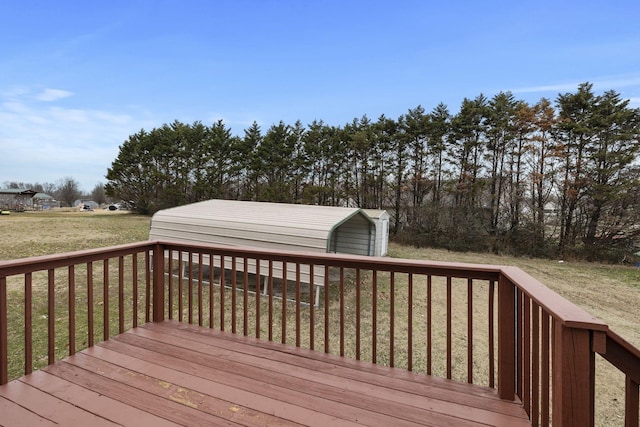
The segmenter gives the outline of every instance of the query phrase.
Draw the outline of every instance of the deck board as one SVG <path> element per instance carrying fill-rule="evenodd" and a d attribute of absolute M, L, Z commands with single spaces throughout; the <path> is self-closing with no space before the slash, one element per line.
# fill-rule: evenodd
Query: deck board
<path fill-rule="evenodd" d="M 429 377 L 405 371 L 339 357 L 171 321 L 143 325 L 6 385 L 0 387 L 0 425 L 52 425 L 173 425 L 390 425 L 399 426 L 420 425 L 443 426 L 499 425 L 508 426 L 530 425 L 520 404 L 500 400 L 493 389 Z"/>
<path fill-rule="evenodd" d="M 30 375 L 21 379 L 24 382 L 30 385 L 48 393 L 60 399 L 84 408 L 88 411 L 102 417 L 111 417 L 112 421 L 123 425 L 135 418 L 137 426 L 162 427 L 176 426 L 176 424 L 151 413 L 140 410 L 119 401 L 105 396 L 45 371 L 41 371 L 34 375 Z"/>
<path fill-rule="evenodd" d="M 386 388 L 391 388 L 400 393 L 413 393 L 422 397 L 427 396 L 468 406 L 487 409 L 495 412 L 518 416 L 522 413 L 521 405 L 515 402 L 510 404 L 499 399 L 494 389 L 455 382 L 439 378 L 419 375 L 400 369 L 392 369 L 319 352 L 313 352 L 266 341 L 257 342 L 250 338 L 231 336 L 232 341 L 226 342 L 229 335 L 215 331 L 195 329 L 188 325 L 175 327 L 159 324 L 154 330 L 162 329 L 173 337 L 171 343 L 195 349 L 202 343 L 208 345 L 202 349 L 212 354 L 211 347 L 219 347 L 230 351 L 224 355 L 229 356 L 238 361 L 246 354 L 253 359 L 244 358 L 250 367 L 265 366 L 273 359 L 285 363 L 279 365 L 289 375 L 299 372 L 295 367 L 302 367 L 313 373 L 320 371 L 331 374 L 337 384 L 342 388 L 355 384 L 374 384 L 382 380 Z M 155 332 L 142 327 L 133 332 L 137 335 L 153 338 Z M 213 334 L 221 338 L 212 343 L 208 338 Z M 323 375 L 319 381 L 328 382 L 328 375 Z M 245 339 L 249 341 L 243 346 L 238 342 Z M 344 379 L 350 379 L 356 381 L 345 383 Z M 191 332 L 186 335 L 183 331 Z"/>

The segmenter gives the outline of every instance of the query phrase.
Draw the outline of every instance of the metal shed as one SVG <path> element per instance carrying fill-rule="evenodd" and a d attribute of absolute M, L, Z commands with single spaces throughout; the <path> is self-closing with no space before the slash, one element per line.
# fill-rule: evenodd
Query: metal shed
<path fill-rule="evenodd" d="M 375 222 L 375 238 L 373 256 L 386 256 L 388 252 L 389 220 L 390 222 L 389 215 L 386 210 L 374 209 L 363 209 L 366 214 Z"/>
<path fill-rule="evenodd" d="M 361 209 L 355 208 L 303 205 L 214 199 L 159 211 L 152 216 L 150 231 L 150 239 L 217 244 L 315 252 L 325 252 L 364 255 L 374 255 L 375 243 L 375 222 Z M 317 287 L 324 285 L 324 271 L 315 268 L 313 282 Z M 309 271 L 303 266 L 301 270 L 301 282 L 310 283 Z M 287 265 L 287 277 L 295 277 L 295 266 Z M 283 277 L 282 266 L 274 266 L 276 277 Z M 249 271 L 255 271 L 255 265 L 249 265 Z"/>

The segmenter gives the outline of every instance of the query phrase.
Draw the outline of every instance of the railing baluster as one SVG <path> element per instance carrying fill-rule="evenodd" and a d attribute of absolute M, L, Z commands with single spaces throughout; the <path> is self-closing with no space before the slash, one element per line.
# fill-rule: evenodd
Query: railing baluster
<path fill-rule="evenodd" d="M 168 317 L 171 321 L 174 317 L 174 294 L 173 296 L 174 290 L 174 286 L 173 263 L 173 255 L 174 251 L 170 249 L 168 252 L 167 266 L 168 276 Z"/>
<path fill-rule="evenodd" d="M 535 301 L 532 301 L 531 316 L 532 314 L 532 326 L 531 335 L 532 333 L 531 358 L 532 371 L 531 380 L 531 408 L 530 417 L 533 427 L 538 427 L 539 423 L 539 412 L 540 404 L 539 405 L 540 394 L 540 315 L 539 317 L 540 307 Z"/>
<path fill-rule="evenodd" d="M 408 315 L 407 324 L 407 370 L 412 372 L 413 368 L 413 302 L 413 273 L 408 273 L 408 288 L 407 317 Z"/>
<path fill-rule="evenodd" d="M 330 269 L 328 265 L 325 265 L 324 270 L 324 284 L 323 288 L 324 292 L 324 349 L 325 353 L 330 353 L 329 339 L 330 335 L 329 320 L 329 279 Z"/>
<path fill-rule="evenodd" d="M 153 259 L 153 322 L 161 322 L 165 320 L 165 274 L 166 270 L 165 269 L 164 246 L 160 244 L 155 244 L 153 250 L 155 255 Z M 147 275 L 150 276 L 149 268 L 148 266 Z"/>
<path fill-rule="evenodd" d="M 75 317 L 75 265 L 70 265 L 68 268 L 68 337 L 69 355 L 74 355 L 76 351 L 76 345 L 75 336 L 76 332 Z"/>
<path fill-rule="evenodd" d="M 473 384 L 473 279 L 467 279 L 467 381 L 469 384 Z"/>
<path fill-rule="evenodd" d="M 452 376 L 452 280 L 451 276 L 447 276 L 446 283 L 446 378 L 451 380 Z"/>
<path fill-rule="evenodd" d="M 273 299 L 273 261 L 269 259 L 268 268 L 268 328 L 268 340 L 273 342 L 273 323 L 274 315 L 273 310 L 274 312 Z"/>
<path fill-rule="evenodd" d="M 300 263 L 296 263 L 296 279 L 295 308 L 295 315 L 296 323 L 295 328 L 296 332 L 295 343 L 296 347 L 300 347 L 301 339 L 301 307 L 300 303 L 301 291 L 300 293 L 301 282 Z"/>
<path fill-rule="evenodd" d="M 146 305 L 145 310 L 145 321 L 150 323 L 151 317 L 151 256 L 151 250 L 147 250 L 145 254 L 145 293 L 146 291 L 145 300 Z M 163 253 L 156 253 L 156 256 L 163 256 Z M 164 272 L 161 273 L 164 274 Z"/>
<path fill-rule="evenodd" d="M 516 346 L 516 395 L 522 402 L 523 396 L 523 381 L 521 380 L 523 377 L 523 335 L 524 331 L 523 314 L 523 292 L 518 288 L 516 288 L 516 318 L 517 325 L 515 330 L 516 334 L 515 340 Z"/>
<path fill-rule="evenodd" d="M 213 253 L 209 253 L 209 328 L 214 329 L 214 291 L 215 269 L 215 262 Z"/>
<path fill-rule="evenodd" d="M 236 279 L 237 272 L 236 267 L 237 260 L 235 256 L 233 256 L 231 262 L 231 332 L 235 334 L 236 332 L 237 300 L 237 277 Z"/>
<path fill-rule="evenodd" d="M 203 256 L 202 252 L 199 252 L 198 257 L 198 325 L 203 327 Z"/>
<path fill-rule="evenodd" d="M 243 270 L 244 274 L 243 275 L 243 335 L 248 337 L 248 276 L 248 260 L 246 257 L 242 260 L 244 261 Z"/>
<path fill-rule="evenodd" d="M 427 314 L 427 371 L 427 375 L 432 375 L 432 276 L 428 274 L 427 279 L 427 308 L 426 306 Z"/>
<path fill-rule="evenodd" d="M 255 295 L 256 307 L 256 314 L 255 337 L 260 338 L 261 321 L 260 316 L 261 318 L 261 278 L 260 259 L 256 258 L 255 283 L 255 287 L 256 291 Z"/>
<path fill-rule="evenodd" d="M 389 353 L 389 366 L 394 367 L 395 365 L 395 348 L 394 344 L 395 338 L 394 334 L 395 330 L 395 272 L 391 270 L 390 275 L 390 299 L 389 312 L 390 316 L 389 347 L 390 345 Z"/>
<path fill-rule="evenodd" d="M 544 309 L 542 315 L 542 341 L 541 345 L 542 349 L 541 363 L 542 361 L 541 378 L 541 425 L 544 427 L 549 427 L 550 417 L 550 358 L 549 315 Z"/>
<path fill-rule="evenodd" d="M 33 338 L 32 315 L 32 273 L 25 273 L 25 306 L 24 310 L 25 334 L 24 338 L 25 350 L 25 367 L 24 372 L 26 376 L 32 372 L 33 362 Z M 2 300 L 6 302 L 6 299 Z"/>
<path fill-rule="evenodd" d="M 345 308 L 344 293 L 345 289 L 344 282 L 344 268 L 340 266 L 339 295 L 340 310 L 339 317 L 339 332 L 340 338 L 339 347 L 339 355 L 344 358 L 345 340 L 345 330 L 344 326 L 345 312 Z"/>
<path fill-rule="evenodd" d="M 489 283 L 488 300 L 488 337 L 489 341 L 488 345 L 489 349 L 489 358 L 488 362 L 489 368 L 489 387 L 494 388 L 495 386 L 495 331 L 494 315 L 495 309 L 495 281 L 491 280 Z"/>
<path fill-rule="evenodd" d="M 54 269 L 49 269 L 48 272 L 48 338 L 48 364 L 54 363 L 55 359 L 55 273 Z"/>
<path fill-rule="evenodd" d="M 124 333 L 124 270 L 124 257 L 120 255 L 118 263 L 118 316 L 119 332 L 120 334 Z"/>
<path fill-rule="evenodd" d="M 109 340 L 109 258 L 103 260 L 103 340 Z"/>
<path fill-rule="evenodd" d="M 188 267 L 187 277 L 188 297 L 188 323 L 193 325 L 194 312 L 193 314 L 194 309 L 193 298 L 193 252 L 190 251 L 186 254 L 188 255 L 188 259 L 187 263 Z"/>
<path fill-rule="evenodd" d="M 287 262 L 283 261 L 282 264 L 282 293 L 281 328 L 281 342 L 286 345 L 287 333 Z"/>
<path fill-rule="evenodd" d="M 360 269 L 356 269 L 356 302 L 355 300 L 356 310 L 355 318 L 356 324 L 356 331 L 355 354 L 356 360 L 360 360 L 361 342 L 361 329 L 360 331 L 361 325 L 361 283 Z"/>
<path fill-rule="evenodd" d="M 473 282 L 471 278 L 468 278 L 467 281 L 467 381 L 470 385 L 473 383 Z"/>
<path fill-rule="evenodd" d="M 183 321 L 183 271 L 184 269 L 183 252 L 179 250 L 178 261 L 178 317 L 178 321 L 181 322 Z"/>
<path fill-rule="evenodd" d="M 220 330 L 223 331 L 225 330 L 225 291 L 226 273 L 225 256 L 221 254 L 220 259 L 220 303 L 219 301 L 220 309 Z"/>
<path fill-rule="evenodd" d="M 315 351 L 315 289 L 314 264 L 309 264 L 309 322 L 310 322 L 309 331 L 310 349 Z"/>
<path fill-rule="evenodd" d="M 525 410 L 527 414 L 530 414 L 531 384 L 531 308 L 530 310 L 531 302 L 529 297 L 523 294 L 523 314 L 524 318 L 523 325 L 523 332 L 522 336 L 523 342 L 523 394 L 522 399 Z"/>
<path fill-rule="evenodd" d="M 94 344 L 94 289 L 93 266 L 93 262 L 87 262 L 87 303 L 88 337 L 88 347 L 92 347 Z"/>
<path fill-rule="evenodd" d="M 639 384 L 627 375 L 625 381 L 625 427 L 638 427 L 639 423 L 639 409 L 640 403 L 639 394 Z"/>
<path fill-rule="evenodd" d="M 138 302 L 139 298 L 138 293 L 138 252 L 132 254 L 132 291 L 133 295 L 132 302 L 132 327 L 135 328 L 138 326 Z M 171 308 L 169 308 L 169 315 L 171 315 Z"/>
<path fill-rule="evenodd" d="M 7 290 L 6 277 L 0 277 L 0 319 L 3 319 L 0 322 L 0 385 L 5 385 L 8 381 L 8 322 L 4 319 L 8 319 L 7 304 Z"/>
<path fill-rule="evenodd" d="M 372 273 L 372 307 L 371 311 L 372 319 L 372 363 L 377 363 L 377 302 L 378 298 L 377 281 L 377 274 L 378 270 L 374 269 Z"/>

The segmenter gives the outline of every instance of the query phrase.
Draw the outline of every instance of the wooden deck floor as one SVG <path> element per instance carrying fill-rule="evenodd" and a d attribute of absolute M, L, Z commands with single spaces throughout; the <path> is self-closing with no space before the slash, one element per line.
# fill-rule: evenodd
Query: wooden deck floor
<path fill-rule="evenodd" d="M 170 321 L 147 324 L 77 354 L 44 369 L 0 387 L 0 426 L 68 425 L 96 427 L 106 425 L 160 426 L 169 425 L 313 425 L 326 426 L 359 425 L 397 426 L 412 425 L 453 426 L 479 425 L 508 426 L 530 425 L 520 404 L 500 401 L 494 390 L 415 374 L 405 371 L 352 360 Z"/>

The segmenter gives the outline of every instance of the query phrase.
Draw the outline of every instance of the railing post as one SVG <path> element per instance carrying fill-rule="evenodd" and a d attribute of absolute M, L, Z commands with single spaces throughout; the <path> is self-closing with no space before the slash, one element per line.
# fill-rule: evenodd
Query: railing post
<path fill-rule="evenodd" d="M 591 350 L 591 331 L 584 329 L 578 329 L 567 327 L 559 321 L 554 320 L 553 329 L 552 390 L 553 422 L 554 426 L 594 426 L 595 364 L 595 355 Z"/>
<path fill-rule="evenodd" d="M 498 394 L 501 399 L 511 401 L 515 400 L 516 382 L 516 356 L 515 351 L 516 347 L 515 326 L 515 285 L 503 275 L 501 273 L 498 283 Z"/>
<path fill-rule="evenodd" d="M 165 293 L 164 278 L 165 272 L 164 248 L 162 244 L 159 243 L 155 245 L 153 252 L 153 322 L 160 322 L 164 320 L 165 314 Z"/>

